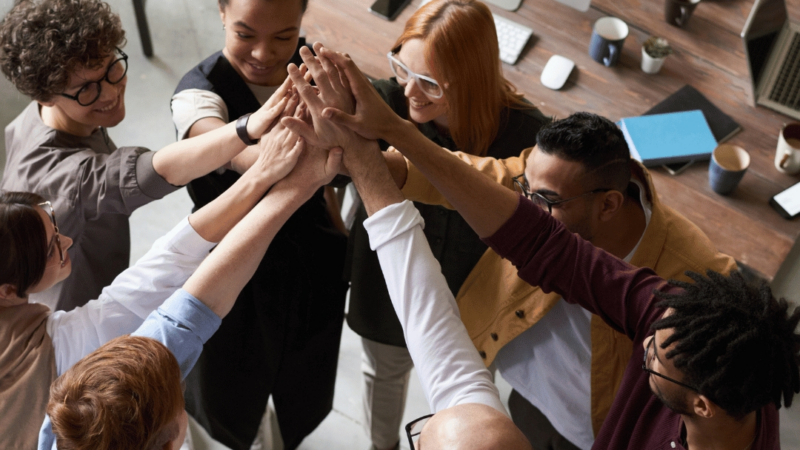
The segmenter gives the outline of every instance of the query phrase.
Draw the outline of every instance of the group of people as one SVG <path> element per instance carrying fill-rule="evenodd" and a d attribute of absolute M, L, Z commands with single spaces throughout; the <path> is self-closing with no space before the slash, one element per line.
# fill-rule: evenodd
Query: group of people
<path fill-rule="evenodd" d="M 216 439 L 232 449 L 248 449 L 275 414 L 283 446 L 292 450 L 325 418 L 332 406 L 339 341 L 344 321 L 363 338 L 364 425 L 375 450 L 398 448 L 402 439 L 415 449 L 779 449 L 777 408 L 790 405 L 800 389 L 800 309 L 773 297 L 767 284 L 751 286 L 695 225 L 660 202 L 647 169 L 632 160 L 620 130 L 610 120 L 585 111 L 554 121 L 532 105 L 503 77 L 492 13 L 478 0 L 435 0 L 416 11 L 386 57 L 394 78 L 369 81 L 346 54 L 303 41 L 299 31 L 308 0 L 218 0 L 226 46 L 184 75 L 170 102 L 178 140 L 156 152 L 136 146 L 117 148 L 105 131 L 124 120 L 127 59 L 120 20 L 102 0 L 19 0 L 0 25 L 0 69 L 32 102 L 6 129 L 7 164 L 0 185 L 0 434 L 3 448 L 76 449 L 176 449 L 186 446 L 187 412 Z M 131 268 L 128 217 L 138 207 L 162 197 L 186 185 L 196 208 Z M 415 367 L 433 413 L 402 425 L 410 368 Z M 363 203 L 349 232 L 341 221 L 335 188 L 353 182 Z M 514 387 L 506 411 L 492 379 L 496 370 Z"/>

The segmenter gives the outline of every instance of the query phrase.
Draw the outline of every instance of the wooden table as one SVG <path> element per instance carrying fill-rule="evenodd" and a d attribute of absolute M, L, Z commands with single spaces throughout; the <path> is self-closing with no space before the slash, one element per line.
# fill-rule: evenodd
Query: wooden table
<path fill-rule="evenodd" d="M 783 220 L 768 204 L 770 197 L 800 181 L 800 177 L 781 174 L 772 166 L 779 129 L 789 118 L 762 107 L 751 107 L 748 74 L 740 34 L 754 0 L 706 0 L 697 7 L 686 28 L 673 27 L 664 21 L 663 0 L 593 0 L 591 10 L 582 13 L 551 0 L 524 0 L 522 7 L 514 13 L 489 5 L 493 12 L 531 27 L 535 34 L 515 66 L 504 65 L 505 76 L 546 114 L 564 118 L 575 111 L 589 111 L 614 119 L 641 114 L 687 83 L 691 84 L 742 126 L 744 130 L 729 141 L 747 149 L 753 157 L 750 168 L 736 191 L 728 197 L 718 195 L 709 188 L 707 163 L 696 163 L 685 172 L 673 178 L 660 168 L 651 170 L 660 199 L 693 221 L 710 237 L 719 250 L 731 255 L 769 280 L 774 276 L 800 233 L 800 221 Z M 405 22 L 415 11 L 421 0 L 416 0 L 393 22 L 388 22 L 367 12 L 372 0 L 312 0 L 302 26 L 310 41 L 319 40 L 331 48 L 349 53 L 364 72 L 376 77 L 391 77 L 385 55 L 401 32 Z M 619 63 L 614 68 L 607 68 L 588 57 L 588 48 L 593 24 L 598 18 L 611 15 L 622 19 L 631 27 Z M 675 50 L 658 75 L 646 75 L 639 68 L 642 42 L 652 34 L 667 38 Z M 577 67 L 562 90 L 553 91 L 541 85 L 539 78 L 545 64 L 553 54 L 563 55 L 576 62 Z M 789 5 L 790 17 L 800 18 L 800 0 L 792 0 Z"/>

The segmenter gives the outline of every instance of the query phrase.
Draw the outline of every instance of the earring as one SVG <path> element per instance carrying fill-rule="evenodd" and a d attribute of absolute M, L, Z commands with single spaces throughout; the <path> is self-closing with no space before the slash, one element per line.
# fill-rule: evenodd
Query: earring
<path fill-rule="evenodd" d="M 226 29 L 224 23 L 222 26 L 223 31 L 224 30 Z"/>

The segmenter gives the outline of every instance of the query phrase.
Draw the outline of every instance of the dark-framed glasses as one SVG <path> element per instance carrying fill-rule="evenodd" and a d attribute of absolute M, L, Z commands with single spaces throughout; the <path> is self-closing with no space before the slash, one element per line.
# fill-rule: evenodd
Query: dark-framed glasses
<path fill-rule="evenodd" d="M 649 368 L 650 363 L 650 359 L 655 358 L 655 350 L 653 350 L 653 354 L 652 358 L 648 358 L 649 351 L 655 344 L 655 336 L 649 337 L 650 341 L 645 348 L 644 358 L 642 368 L 644 371 L 652 375 L 655 375 L 676 384 L 696 392 L 699 392 L 699 390 L 692 386 L 673 379 L 657 372 Z"/>
<path fill-rule="evenodd" d="M 531 192 L 526 178 L 524 174 L 512 178 L 516 188 L 524 195 L 536 205 L 552 214 L 552 207 L 555 205 L 559 205 L 586 196 L 594 194 L 608 192 L 612 190 L 607 188 L 598 188 L 566 199 L 554 200 L 549 199 L 537 192 Z"/>
<path fill-rule="evenodd" d="M 417 443 L 418 443 L 420 434 L 424 426 L 428 421 L 434 414 L 430 414 L 418 418 L 413 421 L 406 424 L 405 428 L 407 435 L 409 445 L 411 450 L 417 449 Z"/>
<path fill-rule="evenodd" d="M 428 98 L 437 99 L 443 97 L 444 91 L 440 84 L 433 78 L 423 75 L 418 74 L 412 71 L 395 57 L 393 51 L 386 54 L 390 64 L 391 70 L 399 81 L 405 83 L 409 82 L 412 78 L 415 79 L 417 85 Z"/>
<path fill-rule="evenodd" d="M 60 232 L 57 223 L 55 214 L 54 209 L 50 201 L 46 201 L 37 205 L 44 208 L 47 207 L 45 210 L 49 215 L 54 228 L 54 236 L 55 244 L 58 250 L 60 259 L 60 263 L 63 268 L 65 260 L 62 247 L 60 237 Z"/>
<path fill-rule="evenodd" d="M 121 49 L 117 48 L 118 57 L 109 65 L 105 74 L 101 79 L 84 84 L 75 95 L 60 93 L 61 96 L 74 100 L 82 106 L 88 106 L 96 102 L 100 98 L 102 86 L 100 82 L 105 81 L 111 84 L 117 84 L 123 80 L 128 70 L 128 57 Z"/>

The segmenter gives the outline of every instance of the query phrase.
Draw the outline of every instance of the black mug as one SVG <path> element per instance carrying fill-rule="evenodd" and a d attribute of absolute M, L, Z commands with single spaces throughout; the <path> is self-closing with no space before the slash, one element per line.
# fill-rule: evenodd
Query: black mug
<path fill-rule="evenodd" d="M 596 21 L 594 25 L 589 50 L 589 55 L 596 61 L 603 64 L 608 67 L 614 65 L 618 60 L 621 53 L 624 42 L 629 33 L 628 26 L 620 19 L 612 17 L 604 17 Z"/>
<path fill-rule="evenodd" d="M 665 18 L 666 22 L 672 25 L 680 27 L 684 27 L 687 23 L 696 6 L 700 3 L 701 0 L 665 0 Z"/>

